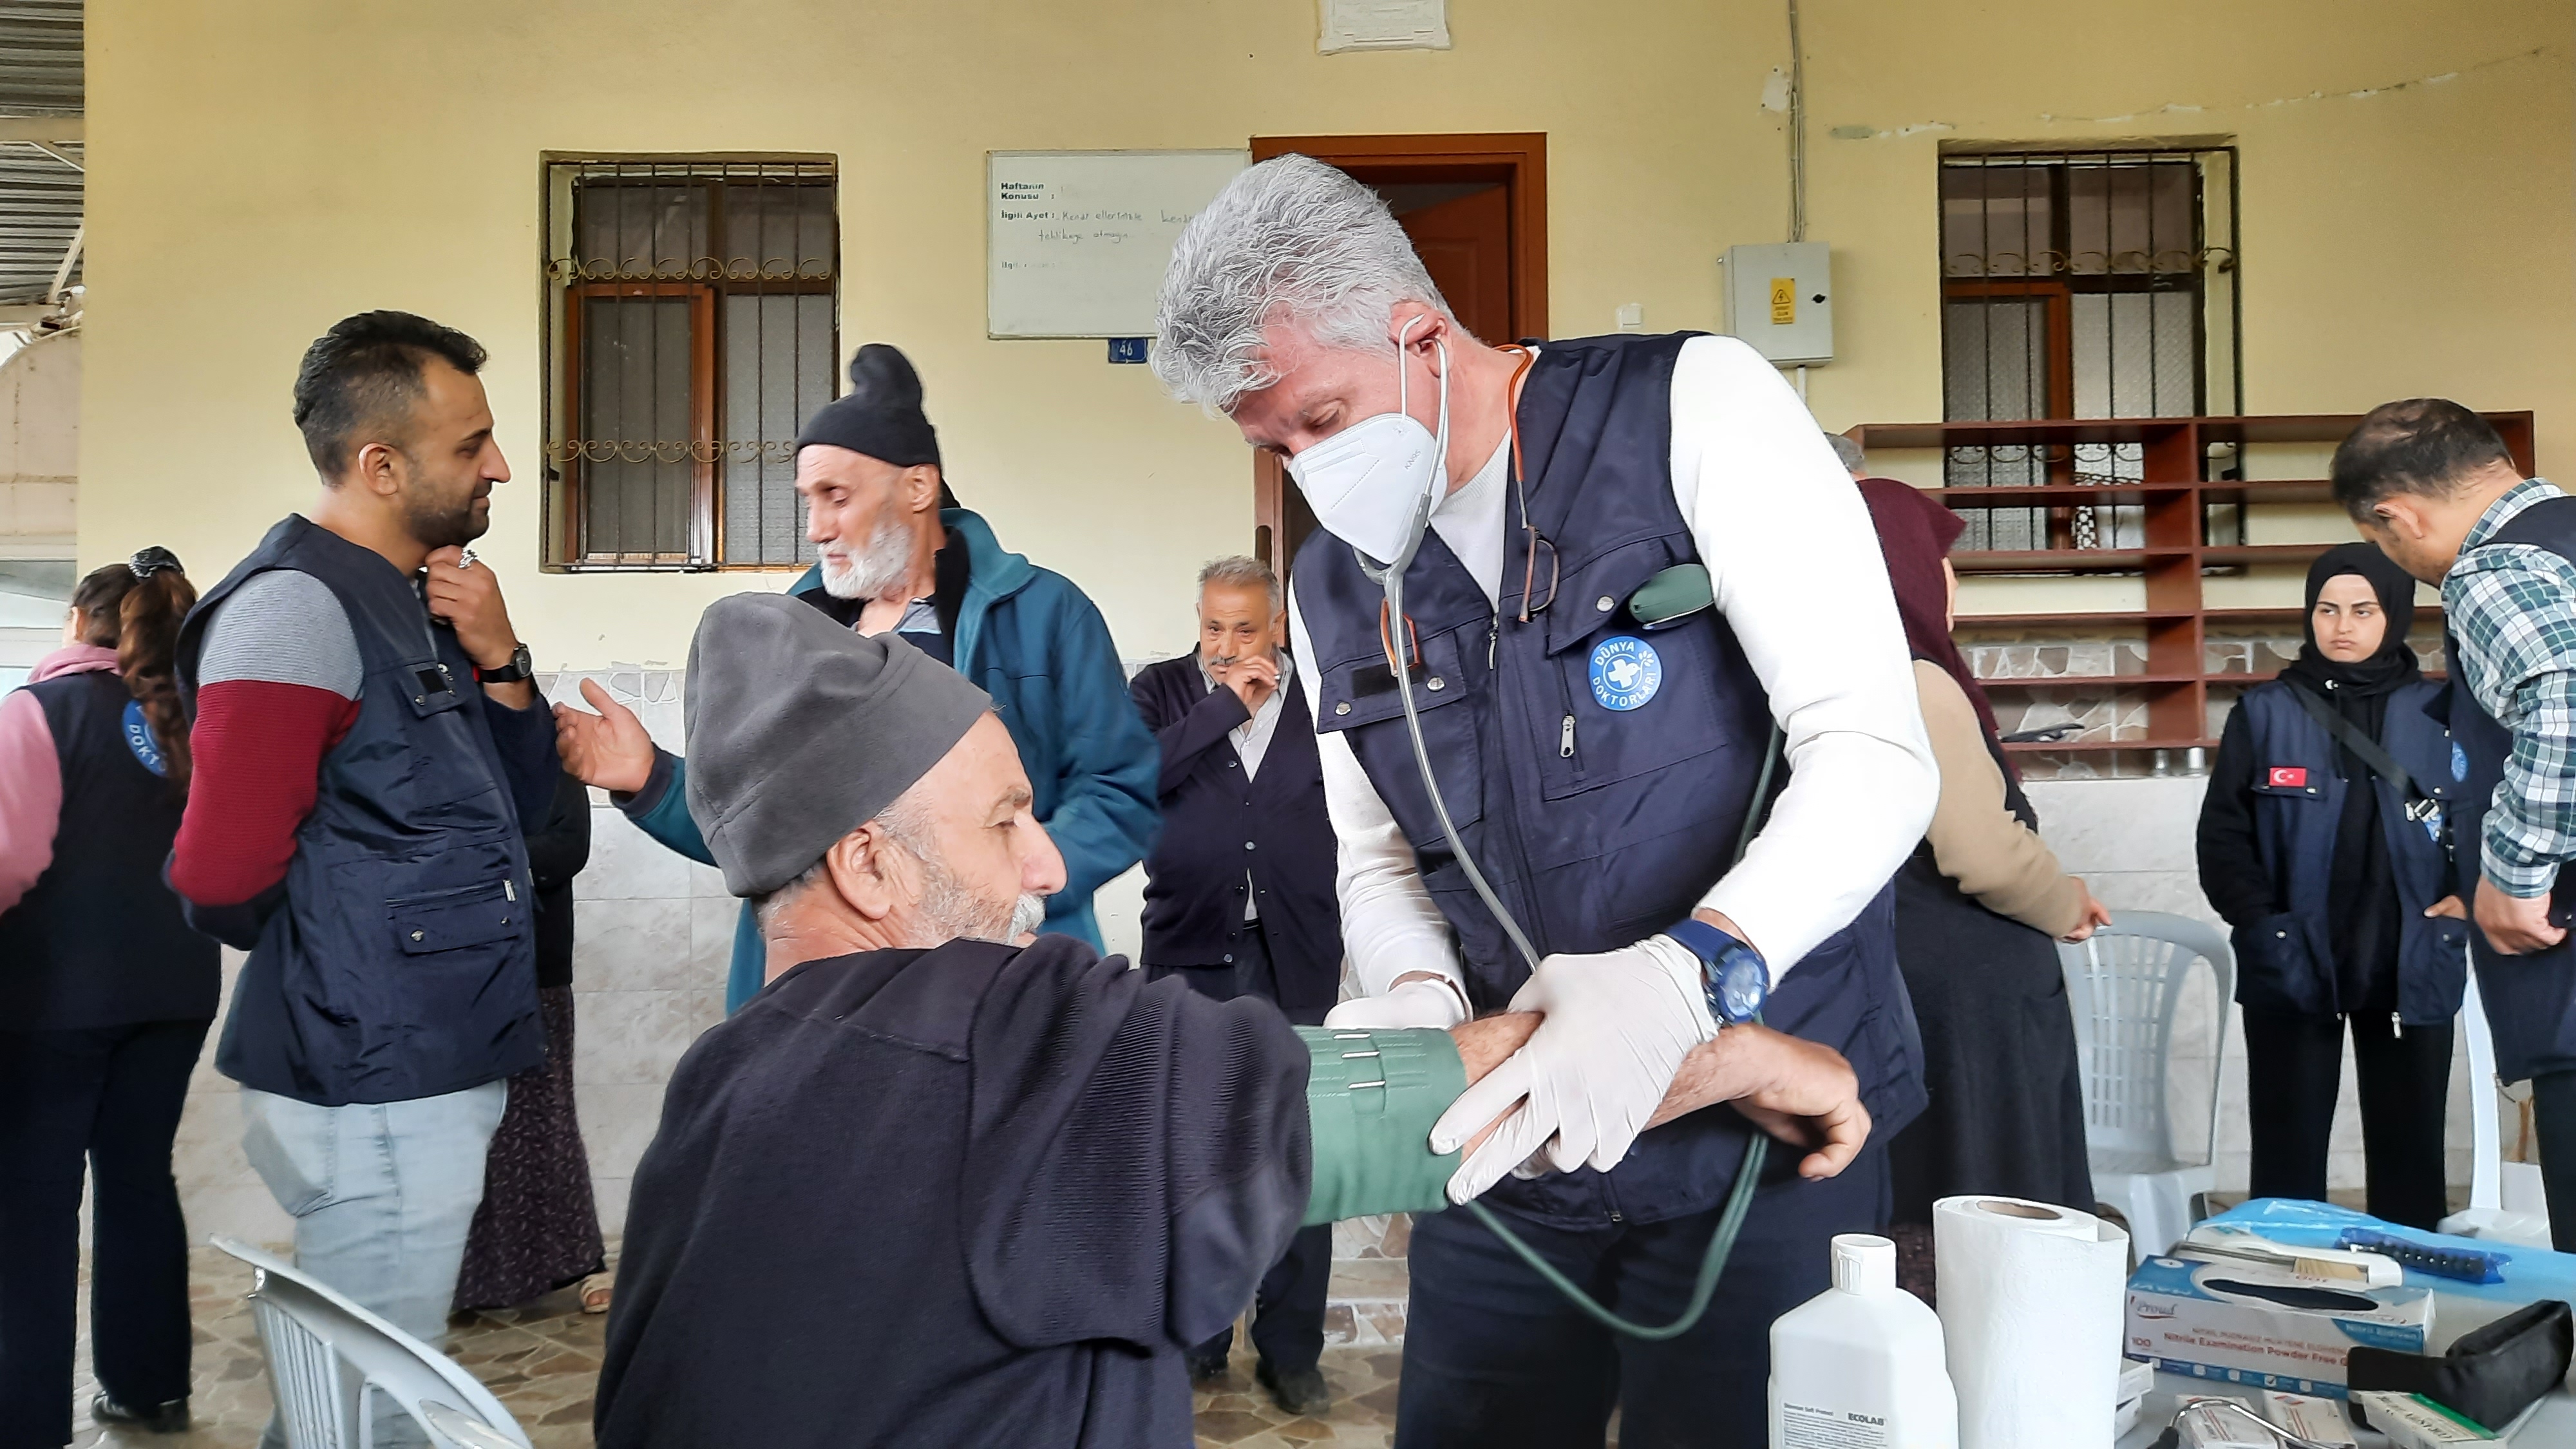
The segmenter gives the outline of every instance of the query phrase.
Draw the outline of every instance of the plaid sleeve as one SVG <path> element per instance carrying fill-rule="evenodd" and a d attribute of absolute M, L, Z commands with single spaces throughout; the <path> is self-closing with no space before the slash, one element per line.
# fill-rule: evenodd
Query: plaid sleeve
<path fill-rule="evenodd" d="M 2482 850 L 2482 873 L 2508 895 L 2529 898 L 2549 892 L 2561 863 L 2576 857 L 2576 569 L 2539 549 L 2512 547 L 2482 551 L 2496 556 L 2460 580 L 2455 613 L 2469 685 L 2489 712 L 2512 732 L 2513 746 L 2486 820 Z"/>

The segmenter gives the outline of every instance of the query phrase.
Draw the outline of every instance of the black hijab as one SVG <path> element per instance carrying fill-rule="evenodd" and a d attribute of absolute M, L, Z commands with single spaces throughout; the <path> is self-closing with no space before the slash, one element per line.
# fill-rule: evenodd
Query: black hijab
<path fill-rule="evenodd" d="M 2332 548 L 2314 562 L 2307 577 L 2302 652 L 2280 675 L 2293 688 L 2304 688 L 2324 700 L 2369 738 L 2381 739 L 2389 693 L 2421 677 L 2418 663 L 2407 641 L 2413 618 L 2415 581 L 2372 545 L 2354 542 Z M 2378 792 L 2363 783 L 2372 778 L 2367 764 L 2338 744 L 2338 773 L 2355 787 L 2347 791 L 2328 868 L 2329 939 L 2336 970 L 2339 1012 L 2394 1011 L 2397 955 L 2402 932 L 2387 845 L 2379 821 Z M 2365 660 L 2346 664 L 2328 659 L 2317 646 L 2313 612 L 2326 581 L 2344 574 L 2358 574 L 2369 582 L 2385 615 L 2381 647 Z"/>
<path fill-rule="evenodd" d="M 2372 544 L 2351 542 L 2330 549 L 2313 563 L 2306 579 L 2302 651 L 2281 675 L 2328 699 L 2380 696 L 2420 677 L 2420 668 L 2408 640 L 2413 620 L 2416 581 Z M 2328 659 L 2319 647 L 2314 627 L 2314 611 L 2325 583 L 2344 574 L 2360 575 L 2371 585 L 2383 611 L 2385 626 L 2379 650 L 2361 662 L 2345 663 Z"/>

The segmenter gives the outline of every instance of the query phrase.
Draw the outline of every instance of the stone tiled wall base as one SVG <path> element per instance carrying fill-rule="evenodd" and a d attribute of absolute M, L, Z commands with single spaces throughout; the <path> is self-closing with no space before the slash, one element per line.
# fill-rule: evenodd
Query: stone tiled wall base
<path fill-rule="evenodd" d="M 2008 733 L 2074 726 L 2066 740 L 2145 739 L 2157 732 L 2149 724 L 2146 692 L 2103 681 L 2104 677 L 2147 673 L 2147 654 L 2143 640 L 2070 637 L 2059 627 L 1990 627 L 1963 619 L 1961 649 L 1973 672 L 1986 682 L 2001 732 Z M 2208 730 L 2219 732 L 2241 689 L 2278 671 L 2299 653 L 2303 639 L 2295 633 L 2223 636 L 2204 641 L 2203 669 L 2212 675 Z M 2020 756 L 2019 763 L 2026 779 L 2141 777 L 2151 772 L 2135 757 L 2071 752 Z M 2441 636 L 2437 626 L 2409 636 L 2420 665 L 2427 670 L 2441 669 Z M 2168 762 L 2170 769 L 2187 768 L 2178 750 Z M 2051 682 L 2068 678 L 2093 681 L 2076 685 Z"/>

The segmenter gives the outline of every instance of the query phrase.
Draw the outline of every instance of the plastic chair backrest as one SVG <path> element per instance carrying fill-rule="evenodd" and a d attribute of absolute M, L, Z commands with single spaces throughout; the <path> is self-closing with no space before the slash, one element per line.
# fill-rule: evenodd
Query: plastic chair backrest
<path fill-rule="evenodd" d="M 434 1431 L 437 1439 L 476 1447 L 496 1443 L 526 1448 L 530 1441 L 504 1408 L 476 1379 L 443 1355 L 275 1255 L 220 1235 L 212 1245 L 255 1268 L 251 1299 L 289 1449 L 357 1449 L 366 1443 L 370 1388 Z M 440 1431 L 423 1406 L 435 1405 L 439 1419 L 476 1421 L 498 1438 L 476 1441 Z"/>
<path fill-rule="evenodd" d="M 2209 962 L 2218 1001 L 2210 1060 L 2208 1150 L 2215 1153 L 2221 1056 L 2233 991 L 2233 956 L 2225 937 L 2204 922 L 2166 913 L 2125 911 L 2084 943 L 2058 945 L 2076 1028 L 2089 1149 L 2179 1161 L 2168 1103 L 2173 1028 L 2182 991 L 2196 961 Z"/>

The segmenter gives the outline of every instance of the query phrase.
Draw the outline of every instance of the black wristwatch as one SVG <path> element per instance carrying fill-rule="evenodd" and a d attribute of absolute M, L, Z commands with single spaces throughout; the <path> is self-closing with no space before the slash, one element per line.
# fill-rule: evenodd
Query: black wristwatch
<path fill-rule="evenodd" d="M 477 668 L 477 679 L 483 684 L 504 684 L 528 681 L 533 675 L 533 663 L 530 651 L 523 642 L 514 648 L 507 666 L 496 669 Z"/>

